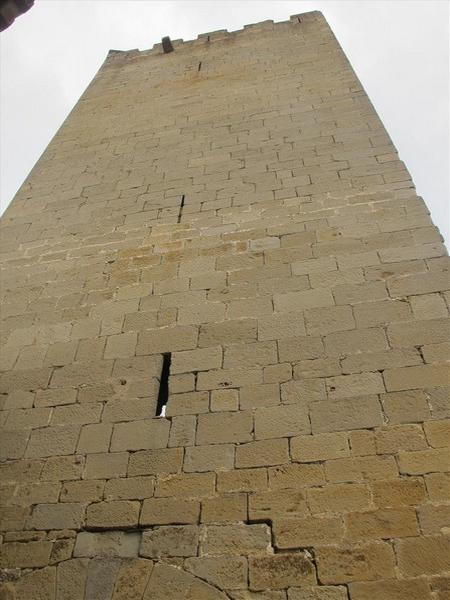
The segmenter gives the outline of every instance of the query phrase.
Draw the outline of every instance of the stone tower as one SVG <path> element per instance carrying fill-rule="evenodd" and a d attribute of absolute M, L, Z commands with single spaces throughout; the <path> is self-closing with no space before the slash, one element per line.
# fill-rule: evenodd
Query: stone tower
<path fill-rule="evenodd" d="M 450 548 L 448 422 L 448 310 L 450 302 L 448 264 L 441 238 L 394 147 L 323 16 L 313 11 L 281 23 L 263 22 L 232 33 L 223 30 L 201 35 L 194 41 L 158 44 L 150 51 L 112 52 L 22 187 L 2 220 L 2 320 L 1 396 L 2 600 L 443 600 L 449 598 Z"/>

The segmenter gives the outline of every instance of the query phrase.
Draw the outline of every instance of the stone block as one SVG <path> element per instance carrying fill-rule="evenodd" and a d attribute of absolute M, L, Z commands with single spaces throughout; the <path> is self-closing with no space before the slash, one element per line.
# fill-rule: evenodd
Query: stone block
<path fill-rule="evenodd" d="M 81 479 L 85 463 L 85 457 L 81 455 L 72 455 L 68 456 L 54 457 L 47 458 L 43 467 L 40 477 L 41 481 L 55 481 L 76 480 Z"/>
<path fill-rule="evenodd" d="M 242 444 L 236 447 L 236 468 L 246 468 L 277 465 L 289 462 L 288 443 L 288 439 L 272 439 L 268 440 L 263 440 Z"/>
<path fill-rule="evenodd" d="M 328 395 L 330 400 L 338 400 L 344 398 L 350 398 L 356 396 L 373 394 L 384 393 L 385 389 L 382 376 L 378 373 L 367 373 L 346 375 L 335 377 L 331 377 L 326 380 Z"/>
<path fill-rule="evenodd" d="M 23 569 L 32 568 L 44 567 L 48 565 L 50 560 L 50 555 L 52 548 L 52 542 L 48 541 L 31 541 L 26 543 L 12 542 L 2 544 L 0 552 L 0 567 L 3 569 L 10 569 L 19 568 Z"/>
<path fill-rule="evenodd" d="M 450 506 L 447 504 L 442 504 L 438 505 L 434 504 L 426 504 L 418 508 L 418 514 L 421 530 L 425 535 L 436 534 L 448 534 L 450 518 Z"/>
<path fill-rule="evenodd" d="M 172 497 L 201 498 L 214 495 L 215 489 L 215 473 L 185 473 L 174 475 L 162 476 L 158 478 L 156 489 L 155 496 L 160 497 Z"/>
<path fill-rule="evenodd" d="M 198 334 L 197 327 L 190 326 L 180 326 L 164 327 L 160 329 L 149 330 L 140 332 L 138 336 L 138 342 L 136 348 L 136 355 L 157 354 L 161 354 L 167 352 L 173 352 L 192 349 L 196 347 Z"/>
<path fill-rule="evenodd" d="M 182 526 L 169 526 L 157 527 L 150 531 L 144 531 L 142 535 L 142 540 L 139 554 L 144 557 L 160 559 L 162 557 L 191 557 L 197 555 L 197 551 L 199 535 L 198 527 L 194 525 L 186 525 Z"/>
<path fill-rule="evenodd" d="M 43 529 L 47 530 L 60 529 L 77 529 L 83 524 L 84 508 L 83 504 L 73 503 L 63 503 L 61 504 L 39 504 L 34 507 L 32 515 L 29 522 L 29 528 L 34 529 Z"/>
<path fill-rule="evenodd" d="M 325 470 L 327 478 L 330 482 L 340 483 L 356 481 L 370 481 L 386 479 L 390 478 L 395 479 L 398 475 L 398 470 L 396 461 L 393 456 L 365 456 L 361 457 L 337 459 L 326 461 Z"/>
<path fill-rule="evenodd" d="M 254 368 L 258 366 L 265 366 L 270 364 L 274 364 L 278 362 L 276 341 L 265 341 L 246 344 L 233 344 L 225 348 L 224 361 L 223 365 L 225 369 L 242 368 Z"/>
<path fill-rule="evenodd" d="M 331 291 L 321 288 L 314 289 L 295 292 L 291 292 L 284 294 L 274 294 L 274 307 L 276 312 L 289 312 L 314 308 L 334 306 L 335 302 Z"/>
<path fill-rule="evenodd" d="M 144 500 L 140 517 L 140 525 L 146 526 L 161 525 L 190 524 L 197 524 L 200 513 L 200 502 L 181 498 L 165 498 L 152 498 Z"/>
<path fill-rule="evenodd" d="M 147 559 L 137 558 L 129 560 L 123 561 L 117 574 L 113 595 L 113 600 L 138 600 L 143 597 L 153 570 L 153 562 Z"/>
<path fill-rule="evenodd" d="M 310 432 L 311 426 L 307 406 L 298 403 L 281 406 L 274 406 L 255 410 L 255 438 L 258 440 L 272 438 L 288 437 Z"/>
<path fill-rule="evenodd" d="M 379 301 L 381 301 L 388 298 L 387 290 L 384 282 L 374 281 L 376 282 L 370 282 L 354 284 L 350 284 L 336 285 L 333 289 L 333 295 L 335 299 L 336 305 L 356 305 L 360 303 Z"/>
<path fill-rule="evenodd" d="M 349 587 L 352 597 L 356 600 L 384 600 L 388 598 L 391 600 L 431 600 L 432 596 L 428 582 L 422 579 L 402 579 L 401 581 L 395 580 L 381 580 L 374 582 L 359 582 L 351 583 Z"/>
<path fill-rule="evenodd" d="M 269 520 L 273 521 L 279 518 L 284 518 L 287 516 L 303 516 L 309 513 L 309 510 L 306 501 L 305 491 L 296 490 L 278 490 L 273 491 L 261 492 L 249 495 L 249 518 L 252 520 Z"/>
<path fill-rule="evenodd" d="M 169 440 L 169 447 L 177 447 L 182 446 L 184 447 L 194 445 L 195 441 L 196 425 L 196 417 L 193 415 L 184 415 L 180 416 L 172 417 L 171 422 L 171 426 Z"/>
<path fill-rule="evenodd" d="M 270 547 L 270 530 L 268 526 L 264 524 L 229 524 L 227 525 L 209 525 L 205 526 L 204 533 L 200 541 L 200 554 L 209 556 L 218 555 L 247 555 L 260 554 L 266 552 Z"/>
<path fill-rule="evenodd" d="M 183 470 L 187 472 L 194 472 L 217 471 L 233 469 L 234 465 L 234 459 L 235 447 L 231 444 L 198 446 L 186 448 L 184 461 Z"/>
<path fill-rule="evenodd" d="M 88 424 L 82 427 L 77 448 L 77 452 L 82 454 L 95 453 L 103 453 L 108 452 L 112 430 L 112 425 L 107 423 L 97 423 L 93 424 Z"/>
<path fill-rule="evenodd" d="M 68 560 L 58 563 L 57 570 L 57 581 L 56 600 L 84 600 L 85 585 L 87 577 L 88 559 L 80 558 Z"/>
<path fill-rule="evenodd" d="M 424 429 L 427 440 L 430 446 L 434 448 L 444 447 L 448 447 L 450 444 L 450 420 L 438 420 L 436 421 L 430 421 L 424 424 Z"/>
<path fill-rule="evenodd" d="M 93 558 L 98 558 L 102 557 L 109 558 L 117 557 L 124 558 L 131 558 L 138 555 L 141 536 L 139 532 L 108 531 L 109 532 L 92 532 L 82 531 L 77 534 L 75 546 L 73 553 L 74 557 Z"/>
<path fill-rule="evenodd" d="M 410 306 L 408 302 L 403 300 L 387 300 L 379 302 L 369 302 L 366 304 L 359 304 L 354 307 L 354 314 L 357 326 L 365 328 L 380 326 L 398 322 L 408 321 L 412 320 L 412 314 Z"/>
<path fill-rule="evenodd" d="M 202 414 L 198 416 L 196 439 L 196 444 L 214 444 L 241 443 L 250 441 L 252 439 L 253 419 L 251 412 L 222 412 L 218 413 Z"/>
<path fill-rule="evenodd" d="M 77 503 L 86 502 L 86 503 L 102 501 L 105 481 L 87 480 L 82 481 L 68 481 L 63 484 L 60 496 L 60 502 L 68 502 Z"/>
<path fill-rule="evenodd" d="M 247 519 L 247 498 L 246 494 L 227 494 L 205 499 L 202 501 L 201 520 L 202 523 L 222 523 L 244 521 Z"/>
<path fill-rule="evenodd" d="M 108 501 L 117 500 L 139 500 L 153 496 L 155 485 L 155 477 L 146 476 L 140 477 L 132 477 L 112 479 L 106 482 L 104 493 L 104 499 Z"/>
<path fill-rule="evenodd" d="M 301 518 L 290 515 L 274 515 L 274 524 L 273 528 L 275 537 L 275 543 L 276 547 L 283 550 L 309 547 L 313 547 L 325 544 L 337 544 L 341 543 L 344 536 L 344 526 L 341 517 L 313 517 L 309 516 Z"/>
<path fill-rule="evenodd" d="M 419 534 L 419 526 L 417 521 L 416 510 L 412 507 L 400 507 L 398 508 L 383 508 L 375 511 L 359 512 L 354 512 L 350 513 L 345 516 L 346 536 L 350 541 L 363 541 L 371 538 L 380 539 L 387 539 L 414 536 Z"/>
<path fill-rule="evenodd" d="M 14 431 L 9 431 L 3 430 L 0 441 L 0 460 L 3 461 L 13 459 L 19 459 L 23 457 L 25 453 L 30 435 L 30 431 L 24 430 Z M 32 458 L 37 458 L 41 449 L 40 444 L 35 441 L 34 446 L 38 455 L 32 454 Z M 36 430 L 35 440 L 37 433 L 41 430 Z"/>
<path fill-rule="evenodd" d="M 376 396 L 365 396 L 358 398 L 345 399 L 337 401 L 316 402 L 311 405 L 310 412 L 312 428 L 313 434 L 317 433 L 376 427 L 383 425 L 383 418 L 380 403 Z"/>
<path fill-rule="evenodd" d="M 254 318 L 242 318 L 235 320 L 229 320 L 219 323 L 201 324 L 198 344 L 200 348 L 215 346 L 219 344 L 223 344 L 226 339 L 226 344 L 234 343 L 256 341 L 257 337 L 257 320 Z"/>
<path fill-rule="evenodd" d="M 351 307 L 347 306 L 331 306 L 324 308 L 318 308 L 316 307 L 305 310 L 305 322 L 308 335 L 317 336 L 326 335 L 335 332 L 351 330 L 355 328 L 355 323 Z"/>
<path fill-rule="evenodd" d="M 303 336 L 305 337 L 289 337 L 286 339 L 282 339 L 278 342 L 279 360 L 281 361 L 296 362 L 302 360 L 314 359 L 324 355 L 324 346 L 321 337 Z"/>
<path fill-rule="evenodd" d="M 448 449 L 444 448 L 432 449 L 410 452 L 399 452 L 398 459 L 399 469 L 402 474 L 413 475 L 422 475 L 427 473 L 440 472 L 448 472 L 450 469 L 449 454 Z"/>
<path fill-rule="evenodd" d="M 126 450 L 137 450 L 148 449 L 165 448 L 168 443 L 170 425 L 169 420 L 163 419 L 153 419 L 129 422 L 130 423 L 118 423 L 114 425 L 110 448 L 111 452 L 120 452 Z"/>
<path fill-rule="evenodd" d="M 438 536 L 411 537 L 396 541 L 395 547 L 400 574 L 404 577 L 413 577 L 427 575 L 437 575 L 449 570 L 450 560 L 450 536 L 436 535 Z"/>
<path fill-rule="evenodd" d="M 217 489 L 219 493 L 226 492 L 253 492 L 267 489 L 267 473 L 265 468 L 250 468 L 248 469 L 241 469 L 230 471 L 219 472 L 217 475 Z"/>
<path fill-rule="evenodd" d="M 193 350 L 172 353 L 171 372 L 175 374 L 200 371 L 208 371 L 208 370 L 222 367 L 222 349 L 219 345 L 218 347 L 201 348 Z"/>
<path fill-rule="evenodd" d="M 31 458 L 48 457 L 56 455 L 65 455 L 74 454 L 80 431 L 80 426 L 76 425 L 60 425 L 62 426 L 47 427 L 40 429 L 32 430 L 29 443 L 26 452 L 26 456 Z"/>
<path fill-rule="evenodd" d="M 339 433 L 326 433 L 307 436 L 303 435 L 298 437 L 291 438 L 291 456 L 294 461 L 305 462 L 314 462 L 345 457 L 350 455 L 350 451 L 348 437 L 346 433 L 337 432 Z"/>
<path fill-rule="evenodd" d="M 406 391 L 386 393 L 380 396 L 386 416 L 390 424 L 399 423 L 409 423 L 422 422 L 431 418 L 431 414 L 426 395 L 422 390 L 404 390 Z"/>
<path fill-rule="evenodd" d="M 413 451 L 427 449 L 428 447 L 422 428 L 418 425 L 414 424 L 406 425 L 398 425 L 383 427 L 375 431 L 375 441 L 377 453 L 382 454 L 394 454 L 401 450 L 404 451 Z"/>
<path fill-rule="evenodd" d="M 384 371 L 383 375 L 387 391 L 397 391 L 415 389 L 421 389 L 425 387 L 444 386 L 450 384 L 450 365 L 422 365 L 388 370 Z"/>
<path fill-rule="evenodd" d="M 388 326 L 387 333 L 389 341 L 392 347 L 409 347 L 427 344 L 434 344 L 448 341 L 449 335 L 449 319 L 430 319 L 428 320 L 421 320 L 408 322 L 407 326 L 403 323 L 394 323 Z"/>
<path fill-rule="evenodd" d="M 153 475 L 175 473 L 181 471 L 183 460 L 183 452 L 181 448 L 172 448 L 168 449 L 163 449 L 147 450 L 131 453 L 128 468 L 128 477 L 133 477 L 143 475 Z"/>
<path fill-rule="evenodd" d="M 170 395 L 169 400 L 166 406 L 166 417 L 204 413 L 209 412 L 209 392 L 195 392 L 180 393 Z"/>
<path fill-rule="evenodd" d="M 313 514 L 341 512 L 351 512 L 368 510 L 371 506 L 371 500 L 370 491 L 367 485 L 356 483 L 344 483 L 342 484 L 330 484 L 321 488 L 312 488 L 307 491 L 308 502 Z"/>
<path fill-rule="evenodd" d="M 296 336 L 302 336 L 306 335 L 303 313 L 299 311 L 300 312 L 278 313 L 262 317 L 258 321 L 258 341 L 278 340 Z"/>
<path fill-rule="evenodd" d="M 235 557 L 228 556 L 224 557 L 195 557 L 189 558 L 185 561 L 185 565 L 188 571 L 220 589 L 234 590 L 247 588 L 247 560 L 243 557 Z"/>
<path fill-rule="evenodd" d="M 371 329 L 360 329 L 352 331 L 332 333 L 324 337 L 325 351 L 328 356 L 338 356 L 345 357 L 350 354 L 354 354 L 362 352 L 379 352 L 388 349 L 387 339 L 382 329 L 373 328 Z"/>
<path fill-rule="evenodd" d="M 109 501 L 90 504 L 86 510 L 86 526 L 101 529 L 108 529 L 120 527 L 136 527 L 139 519 L 140 503 L 136 501 Z"/>
<path fill-rule="evenodd" d="M 374 504 L 381 508 L 403 506 L 416 506 L 421 504 L 426 499 L 426 490 L 423 480 L 419 478 L 408 477 L 404 479 L 374 481 L 371 485 Z"/>
<path fill-rule="evenodd" d="M 320 464 L 288 464 L 269 468 L 268 471 L 269 485 L 272 490 L 287 489 L 301 489 L 305 486 L 319 486 L 325 483 L 324 467 Z"/>
<path fill-rule="evenodd" d="M 234 368 L 236 369 L 214 370 L 206 372 L 201 372 L 198 374 L 197 385 L 197 390 L 210 390 L 228 388 L 235 388 L 253 385 L 262 383 L 262 368 L 252 369 L 246 368 L 248 369 Z"/>
<path fill-rule="evenodd" d="M 327 399 L 325 381 L 318 379 L 301 379 L 286 382 L 281 385 L 281 399 L 283 404 L 298 404 L 304 407 L 309 406 L 310 403 Z"/>
<path fill-rule="evenodd" d="M 318 576 L 322 583 L 335 585 L 349 583 L 355 581 L 371 581 L 383 579 L 388 577 L 392 580 L 395 576 L 395 559 L 393 550 L 388 542 L 373 542 L 366 544 L 347 546 L 323 546 L 316 549 L 316 558 L 318 566 Z"/>
<path fill-rule="evenodd" d="M 107 336 L 106 345 L 104 353 L 104 359 L 127 358 L 135 355 L 136 346 L 137 344 L 137 333 L 130 332 Z"/>
<path fill-rule="evenodd" d="M 23 598 L 29 600 L 39 600 L 42 598 L 53 598 L 56 582 L 56 567 L 45 567 L 45 568 L 25 573 L 17 582 L 14 587 L 15 589 L 15 596 L 11 598 Z"/>
<path fill-rule="evenodd" d="M 249 572 L 250 586 L 252 590 L 281 589 L 293 586 L 299 586 L 316 582 L 316 577 L 314 568 L 310 560 L 302 553 L 288 554 L 290 553 L 284 553 L 279 555 L 267 556 L 251 557 L 249 561 Z"/>
<path fill-rule="evenodd" d="M 117 477 L 123 477 L 126 475 L 129 457 L 128 453 L 124 452 L 118 453 L 104 453 L 88 455 L 86 459 L 85 478 L 88 479 L 107 479 Z"/>
<path fill-rule="evenodd" d="M 218 412 L 237 411 L 239 408 L 239 391 L 232 389 L 228 390 L 213 390 L 211 393 L 210 407 L 212 412 Z M 242 406 L 242 403 L 240 407 L 244 409 L 251 407 Z M 242 395 L 242 389 L 241 392 Z"/>

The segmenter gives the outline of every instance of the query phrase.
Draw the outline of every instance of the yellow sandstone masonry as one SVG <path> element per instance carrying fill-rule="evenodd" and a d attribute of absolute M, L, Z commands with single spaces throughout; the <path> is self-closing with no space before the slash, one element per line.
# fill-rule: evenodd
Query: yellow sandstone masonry
<path fill-rule="evenodd" d="M 450 592 L 450 538 L 449 265 L 443 242 L 378 116 L 323 16 L 313 11 L 276 24 L 268 20 L 231 33 L 224 30 L 202 34 L 194 41 L 173 40 L 171 53 L 158 43 L 150 51 L 111 51 L 99 71 L 22 186 L 1 220 L 0 491 L 0 597 L 11 600 L 445 600 Z"/>

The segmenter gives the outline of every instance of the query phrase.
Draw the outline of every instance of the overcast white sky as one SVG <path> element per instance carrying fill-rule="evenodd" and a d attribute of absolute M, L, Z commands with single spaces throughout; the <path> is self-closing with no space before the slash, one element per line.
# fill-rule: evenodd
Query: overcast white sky
<path fill-rule="evenodd" d="M 200 33 L 221 29 L 236 30 L 247 24 L 267 19 L 286 20 L 292 14 L 315 10 L 323 12 L 356 71 L 413 177 L 419 194 L 423 196 L 431 210 L 434 221 L 449 242 L 449 45 L 449 3 L 445 0 L 324 0 L 291 0 L 287 1 L 235 0 L 172 1 L 128 0 L 36 0 L 34 7 L 0 35 L 0 160 L 1 208 L 6 207 L 40 155 L 102 63 L 109 49 L 148 49 L 165 34 L 173 38 L 194 39 Z"/>

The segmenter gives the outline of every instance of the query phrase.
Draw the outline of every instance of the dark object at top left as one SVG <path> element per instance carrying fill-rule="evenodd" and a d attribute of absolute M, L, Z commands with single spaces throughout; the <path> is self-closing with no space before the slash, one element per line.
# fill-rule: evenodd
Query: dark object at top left
<path fill-rule="evenodd" d="M 0 31 L 2 31 L 9 27 L 14 21 L 17 17 L 29 10 L 34 4 L 34 0 L 0 0 Z"/>

